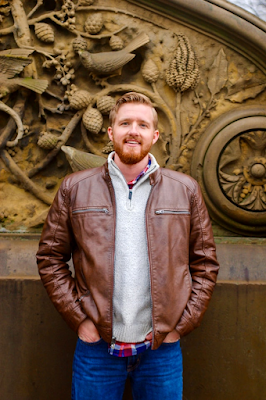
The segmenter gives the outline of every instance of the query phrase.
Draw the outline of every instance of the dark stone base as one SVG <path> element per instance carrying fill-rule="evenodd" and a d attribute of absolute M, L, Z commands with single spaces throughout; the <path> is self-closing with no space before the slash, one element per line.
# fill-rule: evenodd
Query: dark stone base
<path fill-rule="evenodd" d="M 218 283 L 212 300 L 201 327 L 182 340 L 184 360 L 184 400 L 246 400 L 251 399 L 262 400 L 266 399 L 266 371 L 265 367 L 266 351 L 266 329 L 265 308 L 266 284 L 254 284 Z M 0 366 L 1 383 L 0 388 L 0 400 L 71 400 L 71 366 L 76 340 L 76 334 L 70 330 L 57 313 L 38 279 L 1 279 L 0 281 L 0 313 L 1 317 L 0 346 L 1 361 Z M 124 400 L 131 400 L 130 387 L 127 383 Z"/>

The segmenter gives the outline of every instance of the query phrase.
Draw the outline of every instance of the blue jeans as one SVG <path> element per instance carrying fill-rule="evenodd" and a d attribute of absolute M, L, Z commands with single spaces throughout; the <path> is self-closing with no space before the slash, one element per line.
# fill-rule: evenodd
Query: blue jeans
<path fill-rule="evenodd" d="M 131 384 L 133 400 L 182 400 L 183 382 L 183 376 L 182 355 L 179 341 L 174 343 L 164 343 L 156 350 L 149 349 L 139 355 L 127 357 L 119 357 L 113 356 L 108 353 L 108 344 L 101 339 L 95 343 L 86 343 L 78 339 L 73 362 L 72 400 L 122 400 L 126 379 L 129 377 Z"/>

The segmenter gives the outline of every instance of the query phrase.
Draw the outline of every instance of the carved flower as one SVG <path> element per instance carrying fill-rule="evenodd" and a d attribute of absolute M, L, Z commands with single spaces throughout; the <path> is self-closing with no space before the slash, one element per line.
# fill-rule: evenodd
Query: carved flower
<path fill-rule="evenodd" d="M 256 131 L 254 132 L 244 133 L 232 141 L 224 150 L 220 158 L 219 179 L 220 184 L 225 194 L 232 202 L 245 209 L 259 211 L 266 210 L 266 159 L 265 155 L 266 143 L 265 131 Z"/>

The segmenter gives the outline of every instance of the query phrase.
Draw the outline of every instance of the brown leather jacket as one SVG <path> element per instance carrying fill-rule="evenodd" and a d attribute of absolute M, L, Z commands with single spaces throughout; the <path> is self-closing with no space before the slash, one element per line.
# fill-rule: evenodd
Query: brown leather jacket
<path fill-rule="evenodd" d="M 73 330 L 77 330 L 81 322 L 88 317 L 93 321 L 103 339 L 110 343 L 112 335 L 112 302 L 114 278 L 115 224 L 116 219 L 115 196 L 108 170 L 107 163 L 105 166 L 75 173 L 65 178 L 56 196 L 47 218 L 40 241 L 37 260 L 42 281 L 53 303 Z M 210 220 L 197 183 L 193 178 L 178 172 L 160 168 L 149 177 L 152 188 L 146 209 L 146 223 L 148 250 L 150 266 L 153 328 L 153 348 L 157 349 L 168 333 L 175 329 L 182 337 L 199 325 L 210 299 L 214 288 L 219 267 L 217 261 Z M 72 256 L 76 277 L 72 277 L 67 263 Z"/>

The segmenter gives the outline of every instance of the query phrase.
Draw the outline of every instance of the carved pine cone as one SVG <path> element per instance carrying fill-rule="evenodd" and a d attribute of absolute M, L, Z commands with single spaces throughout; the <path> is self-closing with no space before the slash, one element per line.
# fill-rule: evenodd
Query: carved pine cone
<path fill-rule="evenodd" d="M 95 34 L 99 33 L 103 26 L 103 18 L 101 13 L 95 13 L 91 15 L 87 18 L 87 19 L 84 26 L 85 31 L 91 34 Z"/>
<path fill-rule="evenodd" d="M 97 108 L 101 113 L 105 115 L 109 114 L 109 113 L 115 104 L 115 100 L 110 96 L 101 96 L 97 101 Z"/>
<path fill-rule="evenodd" d="M 94 108 L 88 107 L 88 108 L 83 115 L 83 118 L 82 118 L 84 125 L 88 131 L 94 134 L 98 134 L 101 130 L 103 123 L 103 118 L 102 114 L 98 110 Z"/>
<path fill-rule="evenodd" d="M 142 69 L 142 75 L 146 82 L 150 83 L 154 83 L 158 80 L 159 74 L 159 70 L 153 60 L 149 59 L 144 65 Z"/>
<path fill-rule="evenodd" d="M 187 37 L 183 35 L 178 35 L 178 46 L 175 53 L 174 59 L 170 63 L 168 70 L 166 72 L 166 81 L 168 85 L 172 87 L 177 92 L 183 92 L 188 89 L 193 89 L 197 86 L 199 78 L 199 68 L 197 58 L 195 52 L 193 51 L 189 41 Z"/>
<path fill-rule="evenodd" d="M 91 97 L 89 92 L 85 90 L 76 90 L 69 99 L 70 107 L 75 109 L 78 110 L 88 106 L 90 103 L 92 98 Z"/>
<path fill-rule="evenodd" d="M 38 140 L 37 144 L 42 148 L 47 150 L 52 149 L 57 145 L 58 140 L 58 136 L 52 134 L 47 132 L 42 132 L 41 135 Z"/>
<path fill-rule="evenodd" d="M 34 27 L 37 38 L 42 41 L 48 43 L 53 43 L 54 41 L 54 33 L 53 28 L 49 25 L 45 23 L 36 23 Z"/>
<path fill-rule="evenodd" d="M 79 37 L 75 38 L 72 42 L 72 46 L 74 51 L 77 52 L 80 50 L 87 50 L 87 41 L 81 37 Z"/>
<path fill-rule="evenodd" d="M 119 50 L 123 49 L 124 45 L 123 40 L 119 37 L 114 35 L 110 37 L 109 44 L 112 50 Z"/>
<path fill-rule="evenodd" d="M 102 153 L 104 154 L 108 154 L 112 152 L 113 150 L 114 152 L 113 142 L 111 141 L 109 141 L 106 146 L 102 149 Z"/>

